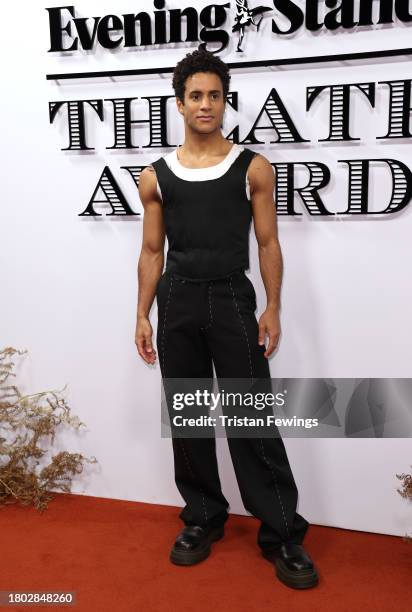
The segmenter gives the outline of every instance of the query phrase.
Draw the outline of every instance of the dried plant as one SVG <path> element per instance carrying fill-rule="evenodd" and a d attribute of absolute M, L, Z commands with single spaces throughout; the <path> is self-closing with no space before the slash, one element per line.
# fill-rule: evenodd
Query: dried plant
<path fill-rule="evenodd" d="M 397 478 L 402 481 L 402 488 L 397 490 L 400 495 L 407 500 L 412 501 L 412 474 L 396 474 Z M 404 539 L 410 543 L 412 540 L 412 535 L 410 536 L 406 535 Z"/>
<path fill-rule="evenodd" d="M 50 491 L 57 489 L 70 493 L 72 478 L 83 471 L 84 462 L 97 463 L 95 456 L 89 459 L 78 453 L 60 452 L 51 457 L 49 464 L 39 469 L 40 459 L 44 458 L 49 449 L 40 447 L 41 440 L 48 437 L 53 445 L 57 428 L 60 424 L 66 424 L 77 429 L 85 425 L 77 417 L 72 415 L 69 407 L 61 394 L 65 387 L 60 391 L 45 391 L 28 395 L 23 395 L 16 384 L 8 384 L 10 377 L 17 377 L 13 371 L 15 364 L 12 359 L 15 354 L 22 355 L 28 352 L 18 350 L 12 347 L 7 347 L 0 352 L 0 506 L 18 502 L 24 505 L 33 504 L 38 510 L 43 511 L 53 497 Z"/>

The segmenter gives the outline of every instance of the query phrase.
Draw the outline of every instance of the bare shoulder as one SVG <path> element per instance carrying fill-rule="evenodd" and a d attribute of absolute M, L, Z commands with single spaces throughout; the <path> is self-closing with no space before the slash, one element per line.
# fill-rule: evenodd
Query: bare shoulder
<path fill-rule="evenodd" d="M 250 182 L 259 185 L 268 183 L 268 181 L 274 183 L 275 173 L 273 167 L 267 158 L 263 155 L 257 152 L 252 159 L 249 165 L 248 170 L 248 175 Z"/>
<path fill-rule="evenodd" d="M 153 166 L 149 165 L 144 168 L 140 174 L 139 181 L 139 193 L 142 203 L 144 206 L 150 202 L 156 201 L 160 203 L 160 198 L 157 189 L 157 178 L 155 170 Z"/>
<path fill-rule="evenodd" d="M 256 153 L 249 165 L 247 174 L 248 176 L 251 196 L 259 194 L 273 194 L 275 186 L 275 175 L 273 167 L 267 158 L 263 154 Z"/>
<path fill-rule="evenodd" d="M 139 183 L 143 180 L 144 184 L 149 184 L 153 182 L 156 183 L 157 181 L 156 171 L 152 165 L 148 165 L 142 170 L 140 174 Z"/>

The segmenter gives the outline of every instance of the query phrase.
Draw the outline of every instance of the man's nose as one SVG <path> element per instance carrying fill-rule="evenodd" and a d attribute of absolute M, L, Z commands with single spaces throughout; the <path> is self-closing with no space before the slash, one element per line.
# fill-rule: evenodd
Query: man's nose
<path fill-rule="evenodd" d="M 201 104 L 201 108 L 210 108 L 211 106 L 210 101 L 208 97 L 209 96 L 206 96 L 202 98 Z"/>

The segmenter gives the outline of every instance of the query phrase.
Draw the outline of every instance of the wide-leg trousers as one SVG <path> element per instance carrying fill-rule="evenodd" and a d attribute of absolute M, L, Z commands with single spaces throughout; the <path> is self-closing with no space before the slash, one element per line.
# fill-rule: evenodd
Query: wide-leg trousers
<path fill-rule="evenodd" d="M 180 279 L 172 273 L 164 272 L 157 285 L 158 320 L 156 342 L 162 378 L 213 378 L 213 364 L 217 378 L 240 378 L 247 377 L 270 378 L 269 364 L 264 355 L 265 347 L 258 344 L 258 323 L 255 315 L 256 305 L 256 294 L 252 283 L 241 269 L 230 276 L 216 280 L 196 282 Z M 228 445 L 242 500 L 246 510 L 261 521 L 257 539 L 258 545 L 265 550 L 276 550 L 285 540 L 301 544 L 310 524 L 297 512 L 298 492 L 282 438 L 228 437 Z M 215 437 L 177 437 L 172 435 L 176 485 L 186 504 L 179 516 L 186 525 L 219 526 L 227 520 L 229 505 L 222 492 L 217 463 Z"/>

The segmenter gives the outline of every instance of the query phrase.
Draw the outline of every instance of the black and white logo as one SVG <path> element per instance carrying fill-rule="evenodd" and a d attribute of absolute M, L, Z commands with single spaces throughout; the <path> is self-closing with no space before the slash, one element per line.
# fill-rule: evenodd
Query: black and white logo
<path fill-rule="evenodd" d="M 263 6 L 259 6 L 255 8 L 249 9 L 247 0 L 236 0 L 236 10 L 235 23 L 232 28 L 232 32 L 239 31 L 239 40 L 236 51 L 239 52 L 243 51 L 241 45 L 244 37 L 245 29 L 251 25 L 254 25 L 258 31 L 265 12 L 273 10 L 271 7 Z M 255 16 L 261 15 L 258 22 L 255 21 Z"/>

